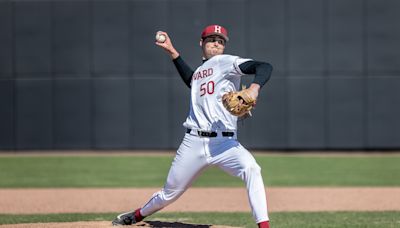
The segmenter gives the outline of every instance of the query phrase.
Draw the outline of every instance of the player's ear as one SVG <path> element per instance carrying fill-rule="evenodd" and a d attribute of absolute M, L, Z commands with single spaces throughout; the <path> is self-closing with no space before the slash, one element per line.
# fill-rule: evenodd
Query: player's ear
<path fill-rule="evenodd" d="M 204 40 L 200 39 L 199 44 L 200 47 L 202 47 L 203 41 Z"/>

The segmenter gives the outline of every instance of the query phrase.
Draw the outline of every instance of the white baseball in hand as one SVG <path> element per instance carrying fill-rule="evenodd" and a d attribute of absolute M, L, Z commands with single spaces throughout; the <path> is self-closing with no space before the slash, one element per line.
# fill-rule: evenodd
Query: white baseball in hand
<path fill-rule="evenodd" d="M 158 33 L 156 35 L 156 41 L 160 43 L 164 43 L 166 40 L 166 36 L 164 34 Z"/>

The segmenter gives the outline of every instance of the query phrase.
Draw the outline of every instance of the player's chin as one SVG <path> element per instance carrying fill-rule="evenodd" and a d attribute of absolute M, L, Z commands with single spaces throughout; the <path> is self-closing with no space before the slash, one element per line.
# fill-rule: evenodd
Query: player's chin
<path fill-rule="evenodd" d="M 214 49 L 216 50 L 212 50 L 210 54 L 211 57 L 222 54 L 223 52 L 223 51 L 219 49 Z"/>

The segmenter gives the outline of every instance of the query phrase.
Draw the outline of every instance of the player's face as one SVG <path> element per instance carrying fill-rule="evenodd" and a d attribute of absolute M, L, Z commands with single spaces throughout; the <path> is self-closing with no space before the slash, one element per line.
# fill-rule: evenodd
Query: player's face
<path fill-rule="evenodd" d="M 222 37 L 218 36 L 210 36 L 201 41 L 201 45 L 203 50 L 203 54 L 206 59 L 208 59 L 216 55 L 224 54 L 223 53 L 225 48 L 225 44 L 226 42 Z"/>

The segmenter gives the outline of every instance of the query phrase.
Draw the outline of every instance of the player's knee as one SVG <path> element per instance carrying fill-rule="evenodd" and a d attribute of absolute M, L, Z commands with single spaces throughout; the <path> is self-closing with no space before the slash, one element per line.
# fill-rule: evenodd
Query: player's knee
<path fill-rule="evenodd" d="M 256 163 L 255 163 L 250 167 L 251 171 L 252 172 L 258 174 L 262 173 L 261 172 L 261 167 Z"/>
<path fill-rule="evenodd" d="M 255 162 L 253 163 L 251 163 L 245 166 L 243 170 L 244 177 L 247 177 L 257 175 L 261 175 L 261 167 Z"/>

